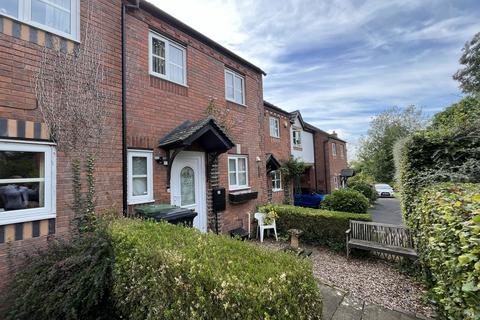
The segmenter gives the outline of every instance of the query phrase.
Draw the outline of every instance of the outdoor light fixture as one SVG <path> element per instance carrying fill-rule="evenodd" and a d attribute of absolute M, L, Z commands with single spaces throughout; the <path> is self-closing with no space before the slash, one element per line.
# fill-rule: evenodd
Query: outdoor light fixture
<path fill-rule="evenodd" d="M 164 166 L 168 166 L 168 159 L 166 157 L 160 156 L 155 156 L 154 159 L 158 164 L 163 164 Z"/>

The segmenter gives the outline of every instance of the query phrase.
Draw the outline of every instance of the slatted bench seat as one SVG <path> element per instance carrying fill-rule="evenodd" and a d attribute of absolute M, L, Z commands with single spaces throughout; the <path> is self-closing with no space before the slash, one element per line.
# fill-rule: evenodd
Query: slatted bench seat
<path fill-rule="evenodd" d="M 349 256 L 351 248 L 372 251 L 401 256 L 412 259 L 416 259 L 418 255 L 414 247 L 412 238 L 408 230 L 402 226 L 397 225 L 369 222 L 350 220 L 350 227 L 346 232 L 347 259 Z"/>

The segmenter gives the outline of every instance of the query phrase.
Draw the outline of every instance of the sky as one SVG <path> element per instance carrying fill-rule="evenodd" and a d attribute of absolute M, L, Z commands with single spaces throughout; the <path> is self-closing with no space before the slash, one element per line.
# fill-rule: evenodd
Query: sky
<path fill-rule="evenodd" d="M 372 117 L 393 106 L 404 107 L 412 104 L 422 108 L 427 115 L 437 112 L 462 98 L 462 94 L 452 76 L 461 66 L 458 61 L 465 43 L 480 31 L 480 0 L 261 0 L 149 0 L 163 10 L 261 68 L 268 74 L 264 79 L 264 99 L 288 111 L 300 110 L 304 120 L 328 132 L 336 131 L 340 137 L 348 141 L 349 159 L 355 159 L 359 138 L 366 133 Z"/>

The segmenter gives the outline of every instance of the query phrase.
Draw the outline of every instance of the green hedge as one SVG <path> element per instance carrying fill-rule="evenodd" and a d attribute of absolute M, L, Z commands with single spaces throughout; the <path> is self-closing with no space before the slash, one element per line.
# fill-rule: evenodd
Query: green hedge
<path fill-rule="evenodd" d="M 376 191 L 372 185 L 367 182 L 358 180 L 360 181 L 353 181 L 348 183 L 348 188 L 351 189 L 355 190 L 361 193 L 362 194 L 369 200 L 370 204 L 374 204 L 376 201 L 378 197 L 378 195 Z"/>
<path fill-rule="evenodd" d="M 276 211 L 279 217 L 276 221 L 279 231 L 285 232 L 292 228 L 299 229 L 304 231 L 301 241 L 314 244 L 326 245 L 334 249 L 343 249 L 345 246 L 345 232 L 349 227 L 349 220 L 371 221 L 370 214 L 360 214 L 331 211 L 291 206 L 292 205 L 267 205 L 258 209 L 263 212 L 267 210 L 272 209 Z"/>
<path fill-rule="evenodd" d="M 345 188 L 343 189 L 335 190 L 330 194 L 325 197 L 321 204 L 322 208 L 327 210 L 336 211 L 356 213 L 367 213 L 368 208 L 370 203 L 368 199 L 360 192 L 353 189 Z"/>
<path fill-rule="evenodd" d="M 425 189 L 414 204 L 410 221 L 411 225 L 415 225 L 414 234 L 421 257 L 422 262 L 430 276 L 431 293 L 449 319 L 480 319 L 480 184 L 442 184 Z"/>
<path fill-rule="evenodd" d="M 114 271 L 114 294 L 119 312 L 127 319 L 299 319 L 321 319 L 322 303 L 316 281 L 312 274 L 312 267 L 309 261 L 299 259 L 291 254 L 280 252 L 272 252 L 254 245 L 212 234 L 203 234 L 195 230 L 162 223 L 123 219 L 112 223 L 110 230 L 116 259 Z"/>

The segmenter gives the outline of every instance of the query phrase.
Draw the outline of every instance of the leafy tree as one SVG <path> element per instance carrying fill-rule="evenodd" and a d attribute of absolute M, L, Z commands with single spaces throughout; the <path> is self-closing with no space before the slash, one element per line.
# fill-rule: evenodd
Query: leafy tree
<path fill-rule="evenodd" d="M 463 54 L 459 60 L 460 64 L 464 65 L 464 68 L 457 71 L 453 76 L 454 79 L 460 82 L 460 87 L 464 93 L 476 95 L 479 95 L 480 91 L 480 33 L 477 33 L 472 40 L 466 43 L 463 49 Z"/>
<path fill-rule="evenodd" d="M 301 175 L 303 174 L 306 168 L 304 162 L 301 161 L 293 157 L 292 157 L 285 161 L 282 165 L 280 169 L 282 174 L 284 186 L 285 193 L 285 197 L 284 202 L 287 204 L 291 204 L 290 187 L 293 180 L 294 183 L 294 190 L 296 194 L 301 193 L 300 180 Z"/>
<path fill-rule="evenodd" d="M 430 129 L 431 130 L 443 130 L 445 133 L 450 132 L 452 133 L 471 128 L 479 128 L 480 114 L 480 102 L 479 98 L 468 96 L 458 102 L 453 104 L 445 110 L 434 115 Z"/>
<path fill-rule="evenodd" d="M 426 123 L 425 118 L 421 110 L 412 105 L 403 109 L 396 107 L 390 108 L 378 115 L 372 120 L 366 136 L 361 139 L 358 159 L 362 163 L 361 167 L 363 172 L 367 175 L 371 175 L 376 182 L 390 182 L 394 179 L 395 169 L 393 155 L 393 146 L 398 139 L 405 137 L 424 127 Z"/>

